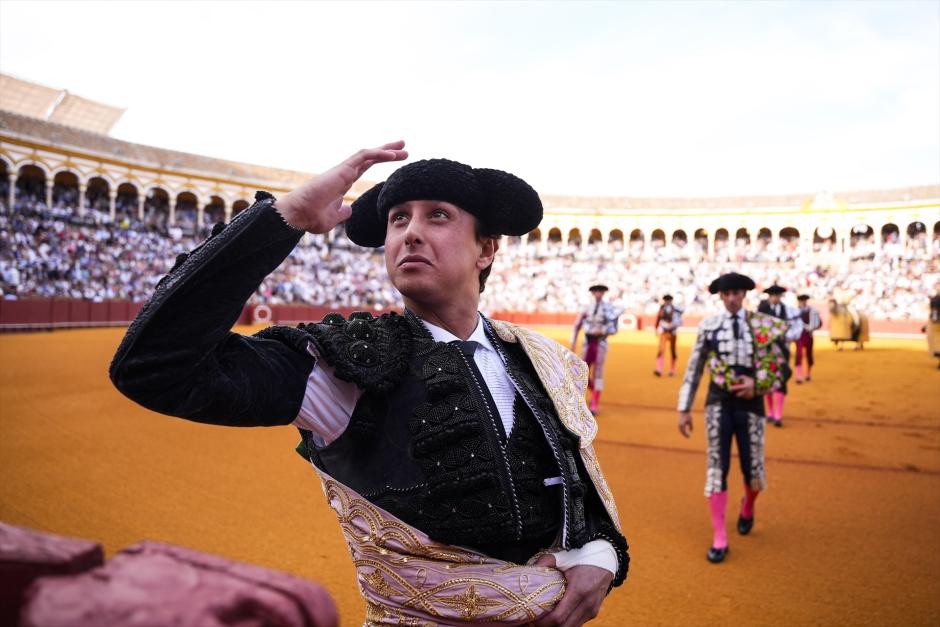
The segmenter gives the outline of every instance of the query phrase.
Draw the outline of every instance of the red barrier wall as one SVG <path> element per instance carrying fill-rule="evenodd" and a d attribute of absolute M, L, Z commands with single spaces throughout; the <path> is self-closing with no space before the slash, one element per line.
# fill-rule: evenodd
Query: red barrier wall
<path fill-rule="evenodd" d="M 69 299 L 27 299 L 23 300 L 0 300 L 0 331 L 105 326 L 127 326 L 134 318 L 144 304 L 125 301 L 95 302 Z M 334 310 L 327 307 L 304 305 L 271 305 L 270 323 L 295 325 L 301 322 L 313 322 L 321 320 L 327 313 Z M 525 325 L 573 325 L 576 318 L 576 313 L 493 312 L 494 318 Z M 871 320 L 870 327 L 871 333 L 888 333 L 919 334 L 924 322 L 915 320 Z M 238 320 L 239 324 L 254 324 L 254 306 L 246 306 Z M 655 316 L 641 315 L 637 317 L 639 329 L 651 329 L 655 320 Z M 701 321 L 700 316 L 683 316 L 683 326 L 694 327 Z M 358 309 L 352 308 L 342 308 L 335 310 L 346 316 Z M 823 330 L 828 326 L 828 311 L 822 310 Z M 382 312 L 372 312 L 376 316 Z"/>

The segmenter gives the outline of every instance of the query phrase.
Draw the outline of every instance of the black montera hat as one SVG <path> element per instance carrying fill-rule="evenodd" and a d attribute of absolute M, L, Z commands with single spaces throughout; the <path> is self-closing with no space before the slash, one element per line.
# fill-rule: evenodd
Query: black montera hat
<path fill-rule="evenodd" d="M 797 299 L 799 301 L 809 300 L 810 298 L 811 297 L 807 294 L 802 294 L 798 296 Z"/>
<path fill-rule="evenodd" d="M 598 291 L 605 292 L 609 289 L 606 285 L 602 284 L 596 284 L 589 287 L 589 291 L 591 292 Z"/>
<path fill-rule="evenodd" d="M 774 284 L 764 290 L 764 293 L 771 295 L 777 295 L 785 293 L 787 289 L 776 284 Z"/>
<path fill-rule="evenodd" d="M 744 275 L 732 272 L 720 276 L 711 283 L 709 287 L 709 292 L 713 294 L 723 291 L 734 290 L 738 289 L 745 290 L 750 290 L 755 288 L 755 283 L 751 278 Z"/>
<path fill-rule="evenodd" d="M 368 247 L 378 247 L 384 244 L 389 209 L 399 204 L 413 200 L 434 200 L 450 202 L 477 217 L 487 235 L 524 235 L 538 226 L 542 219 L 543 207 L 537 192 L 523 180 L 509 173 L 494 169 L 476 168 L 448 159 L 429 159 L 415 162 L 398 169 L 383 183 L 379 183 L 361 195 L 352 205 L 352 214 L 345 224 L 347 236 L 356 244 Z"/>
<path fill-rule="evenodd" d="M 665 294 L 662 298 L 662 300 L 667 301 L 671 301 L 673 300 L 673 296 L 670 294 Z"/>

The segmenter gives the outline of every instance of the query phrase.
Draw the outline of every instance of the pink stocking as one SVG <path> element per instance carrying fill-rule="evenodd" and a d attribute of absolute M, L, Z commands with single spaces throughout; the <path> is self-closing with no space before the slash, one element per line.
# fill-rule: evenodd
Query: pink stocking
<path fill-rule="evenodd" d="M 797 381 L 802 381 L 802 380 L 804 376 L 804 368 L 802 363 L 797 366 L 798 371 L 797 372 Z"/>
<path fill-rule="evenodd" d="M 782 415 L 784 403 L 785 395 L 781 392 L 774 392 L 773 394 L 775 397 L 775 408 L 776 412 L 775 417 L 778 421 L 782 419 Z"/>
<path fill-rule="evenodd" d="M 656 366 L 655 371 L 660 374 L 663 370 L 664 366 L 664 357 L 659 355 L 656 359 Z"/>
<path fill-rule="evenodd" d="M 741 510 L 741 517 L 748 519 L 754 518 L 754 504 L 759 493 L 757 490 L 752 490 L 749 485 L 745 484 L 745 496 L 742 501 Z"/>
<path fill-rule="evenodd" d="M 590 410 L 595 413 L 598 411 L 601 392 L 600 390 L 594 390 L 592 395 L 592 399 L 590 405 Z"/>
<path fill-rule="evenodd" d="M 770 418 L 775 418 L 774 407 L 774 398 L 775 392 L 771 392 L 765 395 L 766 414 Z"/>
<path fill-rule="evenodd" d="M 721 491 L 723 492 L 713 493 L 709 498 L 713 531 L 713 548 L 723 548 L 728 546 L 727 534 L 725 527 L 725 517 L 728 495 L 728 491 Z"/>

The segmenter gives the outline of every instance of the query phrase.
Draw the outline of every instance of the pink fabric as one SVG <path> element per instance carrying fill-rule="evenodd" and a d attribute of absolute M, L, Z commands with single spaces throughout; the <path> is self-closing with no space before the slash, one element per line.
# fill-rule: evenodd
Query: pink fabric
<path fill-rule="evenodd" d="M 664 357 L 659 355 L 656 359 L 656 367 L 655 369 L 657 373 L 661 373 L 664 368 Z"/>
<path fill-rule="evenodd" d="M 723 548 L 728 546 L 728 541 L 725 526 L 725 520 L 728 495 L 728 491 L 723 491 L 712 494 L 709 498 L 709 502 L 711 513 L 711 518 L 713 529 L 713 548 Z"/>
<path fill-rule="evenodd" d="M 775 418 L 775 392 L 770 392 L 765 395 L 766 414 L 770 418 Z"/>
<path fill-rule="evenodd" d="M 104 560 L 104 553 L 100 544 L 90 541 L 68 538 L 7 524 L 0 522 L 0 625 L 12 625 L 17 624 L 25 591 L 37 579 L 47 576 L 63 576 L 81 573 L 101 565 Z"/>
<path fill-rule="evenodd" d="M 797 371 L 797 375 L 796 379 L 798 382 L 803 380 L 804 374 L 804 367 L 802 363 L 796 365 Z"/>
<path fill-rule="evenodd" d="M 745 496 L 742 500 L 741 512 L 741 516 L 746 519 L 751 519 L 754 515 L 754 506 L 756 499 L 759 494 L 759 490 L 754 490 L 747 484 L 745 484 Z"/>
<path fill-rule="evenodd" d="M 598 352 L 600 341 L 596 339 L 586 339 L 586 346 L 583 359 L 588 364 L 594 364 L 597 360 Z"/>
<path fill-rule="evenodd" d="M 810 366 L 812 366 L 814 362 L 813 355 L 813 336 L 809 333 L 804 333 L 797 341 L 796 346 L 795 365 L 800 366 L 803 362 L 803 356 L 806 355 L 806 363 Z"/>
<path fill-rule="evenodd" d="M 105 625 L 120 625 L 124 627 L 152 627 L 164 625 L 197 625 L 204 627 L 263 625 L 274 627 L 336 627 L 339 623 L 337 608 L 323 586 L 284 573 L 199 552 L 187 548 L 146 541 L 123 550 L 102 566 L 82 574 L 69 577 L 46 577 L 39 580 L 30 588 L 26 605 L 21 616 L 21 627 L 99 627 Z"/>
<path fill-rule="evenodd" d="M 599 407 L 599 402 L 601 391 L 599 390 L 594 390 L 592 394 L 592 399 L 590 405 L 590 410 L 595 413 Z"/>

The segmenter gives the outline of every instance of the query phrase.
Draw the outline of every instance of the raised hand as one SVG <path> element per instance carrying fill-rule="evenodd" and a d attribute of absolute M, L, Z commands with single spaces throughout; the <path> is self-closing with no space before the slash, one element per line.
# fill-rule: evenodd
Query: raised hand
<path fill-rule="evenodd" d="M 277 200 L 274 206 L 288 224 L 312 233 L 326 233 L 351 216 L 351 207 L 343 203 L 344 196 L 358 179 L 375 163 L 405 160 L 409 155 L 404 149 L 405 141 L 396 141 L 374 148 L 360 150 L 341 163 L 311 179 Z"/>

